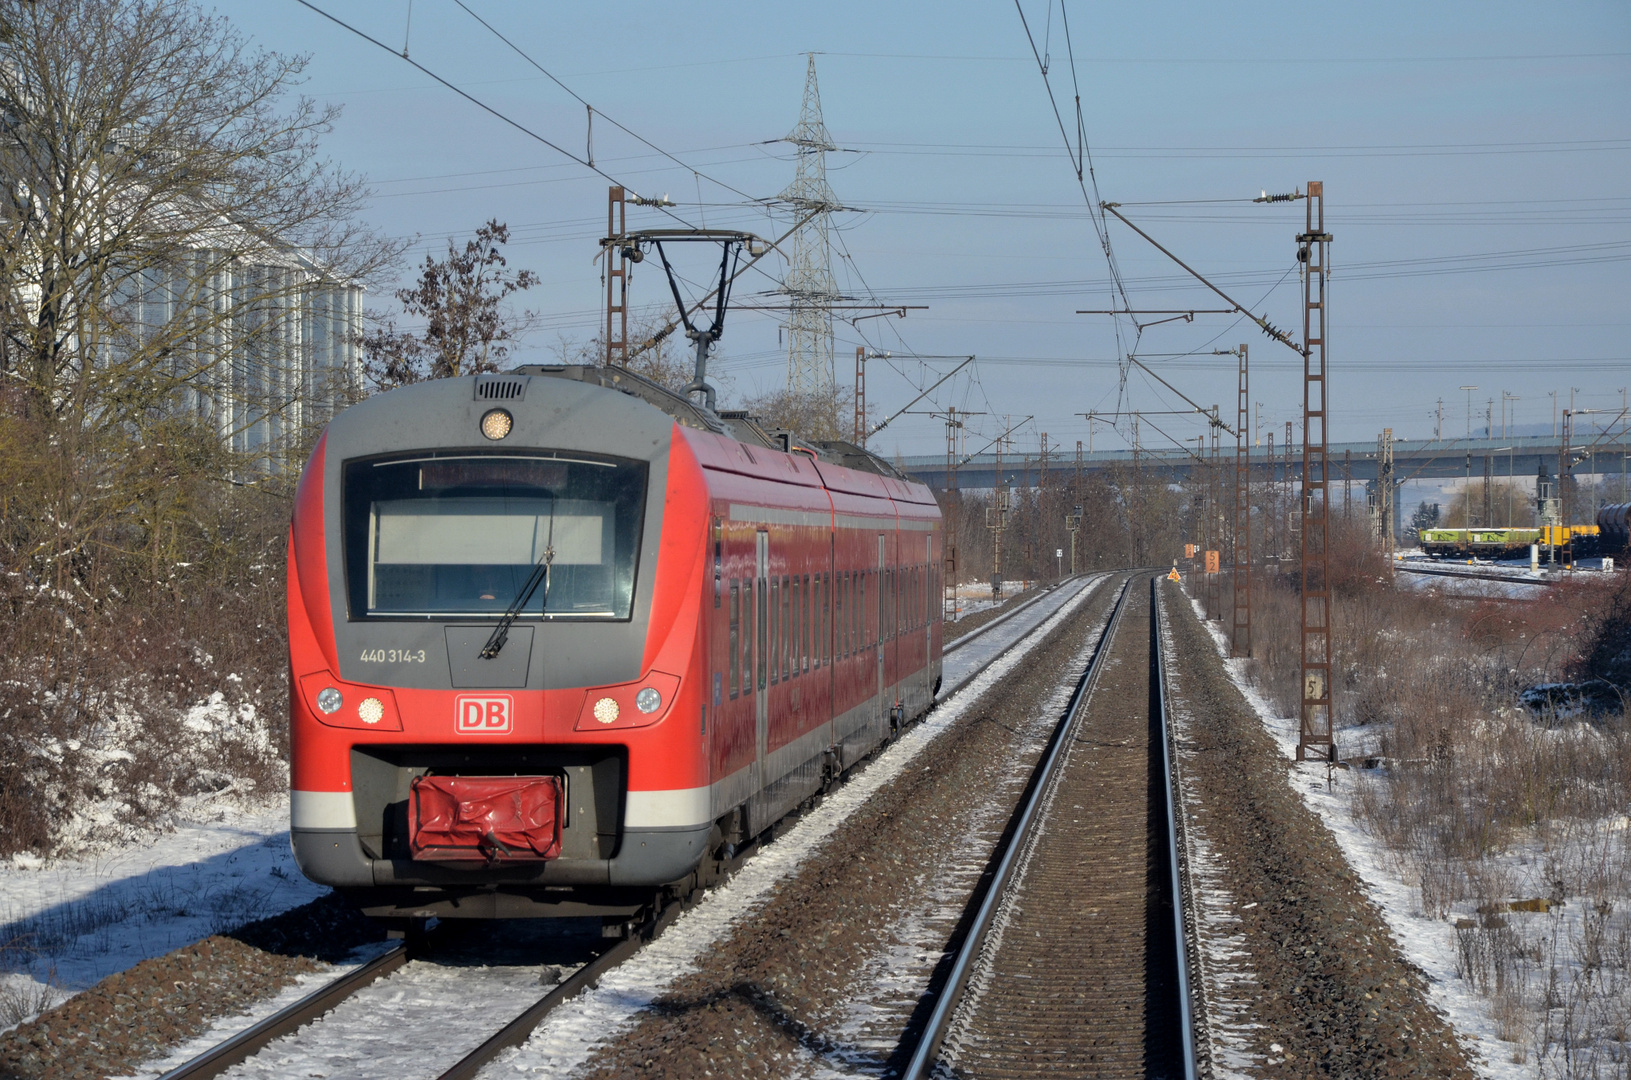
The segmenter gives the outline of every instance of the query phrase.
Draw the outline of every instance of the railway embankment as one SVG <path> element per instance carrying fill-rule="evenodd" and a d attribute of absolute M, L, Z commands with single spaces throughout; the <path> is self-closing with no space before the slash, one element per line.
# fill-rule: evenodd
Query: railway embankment
<path fill-rule="evenodd" d="M 1623 575 L 1611 588 L 1560 586 L 1523 603 L 1492 595 L 1476 599 L 1377 585 L 1341 591 L 1336 600 L 1334 651 L 1343 674 L 1336 684 L 1337 743 L 1344 765 L 1327 780 L 1324 767 L 1289 764 L 1297 791 L 1329 827 L 1409 962 L 1423 973 L 1431 1000 L 1450 1020 L 1484 1076 L 1590 1075 L 1624 1067 L 1624 1020 L 1631 1001 L 1631 851 L 1622 816 L 1631 796 L 1631 733 L 1624 710 L 1576 707 L 1567 695 L 1528 695 L 1538 708 L 1524 704 L 1525 688 L 1574 684 L 1590 676 L 1624 686 L 1631 663 L 1631 586 Z M 1257 600 L 1253 659 L 1226 661 L 1231 676 L 1286 759 L 1295 748 L 1296 596 L 1272 586 Z"/>
<path fill-rule="evenodd" d="M 1203 960 L 1201 970 L 1218 1064 L 1268 1076 L 1474 1076 L 1449 1024 L 1427 1001 L 1428 979 L 1399 946 L 1381 912 L 1320 817 L 1306 806 L 1292 785 L 1309 782 L 1309 770 L 1292 771 L 1252 704 L 1230 678 L 1213 640 L 1182 593 L 1168 592 L 1164 599 L 1173 656 L 1169 676 L 1196 878 Z"/>
<path fill-rule="evenodd" d="M 105 978 L 51 1010 L 0 1035 L 0 1077 L 4 1080 L 89 1080 L 134 1074 L 143 1063 L 204 1032 L 217 1020 L 235 1015 L 293 986 L 302 975 L 317 975 L 345 961 L 355 950 L 384 938 L 383 932 L 357 914 L 337 895 L 329 894 L 300 907 L 154 956 Z"/>

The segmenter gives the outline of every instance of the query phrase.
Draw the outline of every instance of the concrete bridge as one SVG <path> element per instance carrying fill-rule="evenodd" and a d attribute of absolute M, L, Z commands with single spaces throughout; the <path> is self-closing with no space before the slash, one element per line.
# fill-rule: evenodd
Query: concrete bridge
<path fill-rule="evenodd" d="M 1550 435 L 1496 439 L 1395 440 L 1394 447 L 1394 474 L 1396 481 L 1419 479 L 1482 478 L 1487 456 L 1493 478 L 1533 481 L 1542 466 L 1550 476 L 1558 471 L 1560 441 Z M 1334 485 L 1348 479 L 1360 484 L 1377 478 L 1378 446 L 1374 442 L 1329 444 L 1329 481 Z M 1571 444 L 1574 474 L 1622 474 L 1631 445 L 1621 433 L 1610 433 L 1581 460 L 1578 456 L 1596 435 L 1583 436 Z M 1175 483 L 1185 480 L 1202 464 L 1190 453 L 1175 448 L 1139 451 L 1139 467 Z M 995 453 L 982 453 L 956 467 L 956 483 L 960 489 L 989 489 L 997 485 L 997 462 Z M 1040 481 L 1044 463 L 1034 453 L 1003 455 L 1001 474 L 1011 487 L 1035 487 Z M 898 458 L 895 463 L 934 489 L 947 487 L 947 460 L 943 454 Z M 1251 447 L 1250 466 L 1254 483 L 1285 478 L 1286 450 L 1277 445 L 1271 460 L 1267 446 Z M 1083 474 L 1103 474 L 1133 469 L 1132 450 L 1084 452 L 1082 466 Z M 1067 480 L 1075 472 L 1074 452 L 1049 453 L 1046 468 L 1050 484 Z M 1293 478 L 1301 478 L 1301 446 L 1291 446 L 1290 471 Z M 1233 466 L 1235 450 L 1231 441 L 1220 448 L 1220 462 L 1227 468 Z"/>

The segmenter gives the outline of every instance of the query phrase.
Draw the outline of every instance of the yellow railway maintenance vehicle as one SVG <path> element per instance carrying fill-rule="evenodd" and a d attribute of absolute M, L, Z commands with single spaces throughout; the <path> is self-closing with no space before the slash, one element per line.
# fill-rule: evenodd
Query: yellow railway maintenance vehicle
<path fill-rule="evenodd" d="M 1580 525 L 1498 529 L 1423 529 L 1419 531 L 1419 543 L 1424 553 L 1432 557 L 1460 557 L 1508 558 L 1524 555 L 1532 544 L 1544 548 L 1566 546 L 1572 541 L 1576 557 L 1586 553 L 1587 545 L 1595 546 L 1600 529 L 1595 525 Z"/>

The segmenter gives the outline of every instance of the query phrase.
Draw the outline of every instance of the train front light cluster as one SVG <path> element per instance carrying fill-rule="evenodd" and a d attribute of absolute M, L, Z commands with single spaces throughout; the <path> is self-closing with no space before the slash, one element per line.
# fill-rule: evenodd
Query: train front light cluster
<path fill-rule="evenodd" d="M 577 731 L 589 731 L 645 727 L 662 721 L 673 711 L 680 688 L 680 677 L 654 670 L 647 673 L 644 678 L 625 684 L 598 687 L 589 692 L 583 702 L 576 726 Z"/>
<path fill-rule="evenodd" d="M 299 697 L 303 698 L 311 716 L 324 726 L 365 730 L 402 731 L 402 723 L 394 695 L 386 688 L 347 683 L 334 677 L 331 672 L 319 671 L 299 678 Z"/>

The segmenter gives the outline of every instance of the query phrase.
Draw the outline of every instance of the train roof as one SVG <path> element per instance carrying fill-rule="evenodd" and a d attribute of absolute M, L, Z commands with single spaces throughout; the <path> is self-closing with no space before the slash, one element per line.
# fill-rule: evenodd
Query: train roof
<path fill-rule="evenodd" d="M 503 374 L 477 376 L 480 382 L 501 382 L 506 375 L 559 378 L 593 384 L 637 397 L 665 413 L 683 426 L 716 433 L 746 444 L 787 452 L 802 450 L 813 455 L 818 461 L 911 483 L 921 483 L 881 457 L 852 442 L 840 440 L 812 440 L 790 431 L 765 426 L 760 419 L 743 410 L 710 410 L 659 383 L 624 368 L 599 365 L 521 365 Z"/>

